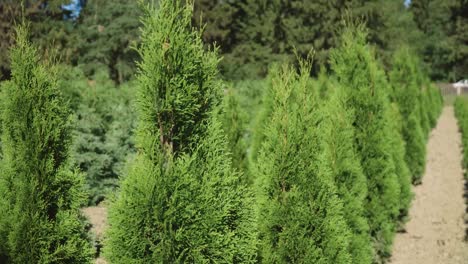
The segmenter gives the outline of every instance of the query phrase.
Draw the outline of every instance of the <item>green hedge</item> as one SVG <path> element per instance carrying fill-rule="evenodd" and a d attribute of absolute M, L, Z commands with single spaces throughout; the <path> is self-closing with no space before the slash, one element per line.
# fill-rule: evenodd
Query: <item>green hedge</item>
<path fill-rule="evenodd" d="M 463 157 L 463 166 L 465 169 L 468 168 L 468 99 L 460 96 L 456 98 L 454 105 L 454 109 L 456 117 L 458 121 L 458 125 L 462 135 Z M 465 176 L 466 178 L 466 173 Z"/>

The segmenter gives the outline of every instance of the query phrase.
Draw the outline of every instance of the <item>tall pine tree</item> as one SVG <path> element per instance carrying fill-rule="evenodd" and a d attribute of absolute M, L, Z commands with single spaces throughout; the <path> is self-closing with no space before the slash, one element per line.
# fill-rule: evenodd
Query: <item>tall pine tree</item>
<path fill-rule="evenodd" d="M 233 170 L 225 136 L 214 110 L 220 103 L 221 86 L 217 78 L 217 64 L 219 60 L 216 51 L 205 51 L 201 38 L 201 33 L 191 27 L 192 9 L 191 4 L 183 5 L 173 0 L 162 0 L 157 10 L 153 7 L 146 8 L 146 14 L 143 20 L 142 45 L 139 51 L 142 58 L 139 68 L 138 108 L 139 112 L 139 121 L 136 140 L 138 152 L 127 176 L 122 182 L 120 193 L 110 209 L 108 237 L 105 254 L 112 263 L 252 263 L 256 256 L 256 237 L 250 193 L 241 182 L 241 176 Z"/>

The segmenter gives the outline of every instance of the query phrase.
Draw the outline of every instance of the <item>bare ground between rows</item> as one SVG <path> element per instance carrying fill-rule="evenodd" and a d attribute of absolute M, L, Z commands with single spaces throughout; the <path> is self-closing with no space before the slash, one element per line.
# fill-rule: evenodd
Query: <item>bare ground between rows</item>
<path fill-rule="evenodd" d="M 106 226 L 107 220 L 107 208 L 103 204 L 98 206 L 83 208 L 83 212 L 87 217 L 92 226 L 91 231 L 94 234 L 97 248 L 99 251 L 102 245 L 103 234 Z M 98 257 L 95 261 L 96 264 L 108 264 L 102 257 L 98 256 Z"/>
<path fill-rule="evenodd" d="M 466 226 L 465 217 L 466 210 L 465 195 L 465 181 L 463 176 L 461 146 L 461 137 L 454 114 L 452 105 L 444 108 L 437 126 L 432 132 L 428 143 L 426 171 L 421 184 L 413 188 L 414 198 L 409 214 L 410 219 L 405 228 L 405 232 L 397 234 L 394 242 L 393 255 L 390 264 L 468 264 L 468 245 L 465 239 Z"/>

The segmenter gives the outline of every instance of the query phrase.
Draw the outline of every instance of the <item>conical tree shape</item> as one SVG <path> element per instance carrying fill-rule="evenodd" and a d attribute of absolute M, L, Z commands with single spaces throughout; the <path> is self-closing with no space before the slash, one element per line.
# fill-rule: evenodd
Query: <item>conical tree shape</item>
<path fill-rule="evenodd" d="M 16 44 L 11 51 L 12 80 L 4 86 L 2 98 L 2 141 L 4 157 L 1 163 L 0 188 L 2 194 L 0 198 L 0 211 L 2 216 L 0 220 L 0 251 L 2 263 L 92 263 L 92 249 L 78 208 L 84 200 L 81 176 L 71 171 L 68 159 L 71 136 L 70 131 L 70 111 L 65 107 L 58 88 L 55 72 L 47 65 L 41 62 L 37 50 L 27 41 L 27 30 L 25 26 L 21 26 L 17 29 Z"/>
<path fill-rule="evenodd" d="M 367 179 L 368 193 L 365 205 L 365 210 L 377 255 L 384 258 L 390 255 L 395 228 L 395 221 L 399 215 L 400 189 L 399 182 L 392 154 L 391 135 L 392 125 L 388 118 L 388 108 L 387 87 L 381 87 L 379 79 L 382 74 L 369 47 L 366 43 L 366 34 L 363 29 L 348 27 L 343 32 L 340 47 L 332 52 L 331 57 L 332 67 L 341 86 L 346 91 L 347 101 L 346 109 L 355 112 L 355 118 L 352 122 L 355 129 L 355 141 L 364 173 Z"/>
<path fill-rule="evenodd" d="M 323 120 L 319 127 L 318 133 L 321 137 L 321 142 L 325 143 L 330 152 L 329 159 L 330 157 L 331 171 L 338 189 L 338 194 L 344 204 L 343 210 L 346 221 L 351 230 L 350 251 L 352 258 L 352 263 L 372 263 L 373 256 L 373 252 L 367 220 L 364 214 L 364 205 L 367 194 L 367 180 L 363 172 L 354 142 L 354 129 L 351 122 L 354 118 L 353 111 L 346 110 L 346 104 L 345 97 L 341 89 L 337 89 L 333 91 L 329 90 L 327 95 L 331 98 L 325 101 L 321 111 Z"/>
<path fill-rule="evenodd" d="M 218 58 L 216 52 L 205 51 L 198 31 L 191 28 L 192 5 L 180 5 L 179 1 L 162 0 L 157 11 L 152 8 L 147 8 L 140 51 L 142 58 L 139 71 L 138 106 L 140 120 L 137 132 L 137 145 L 138 153 L 129 173 L 122 182 L 120 193 L 110 209 L 108 237 L 104 251 L 110 263 L 250 263 L 256 258 L 256 235 L 250 192 L 241 183 L 241 176 L 233 170 L 225 137 L 213 110 L 218 106 L 221 85 L 216 79 Z"/>
<path fill-rule="evenodd" d="M 271 92 L 272 98 L 272 111 L 270 121 L 265 130 L 265 139 L 260 151 L 256 165 L 256 183 L 259 211 L 258 222 L 261 241 L 260 251 L 262 263 L 351 263 L 349 248 L 350 231 L 343 216 L 343 204 L 337 195 L 337 191 L 331 172 L 327 147 L 323 147 L 315 130 L 318 120 L 316 116 L 318 104 L 309 81 L 309 71 L 305 67 L 300 77 L 289 67 L 285 67 L 273 73 Z"/>

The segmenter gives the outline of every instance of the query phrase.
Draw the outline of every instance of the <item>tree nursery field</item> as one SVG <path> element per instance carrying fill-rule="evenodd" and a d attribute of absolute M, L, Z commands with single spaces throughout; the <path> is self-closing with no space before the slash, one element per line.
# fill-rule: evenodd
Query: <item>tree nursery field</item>
<path fill-rule="evenodd" d="M 466 171 L 468 167 L 468 99 L 458 96 L 453 105 L 447 104 L 435 83 L 468 78 L 468 2 L 460 0 L 365 1 L 255 0 L 224 1 L 212 0 L 142 0 L 138 1 L 74 0 L 0 0 L 0 207 L 0 264 L 163 263 L 196 263 L 427 264 L 468 262 L 468 228 Z"/>

